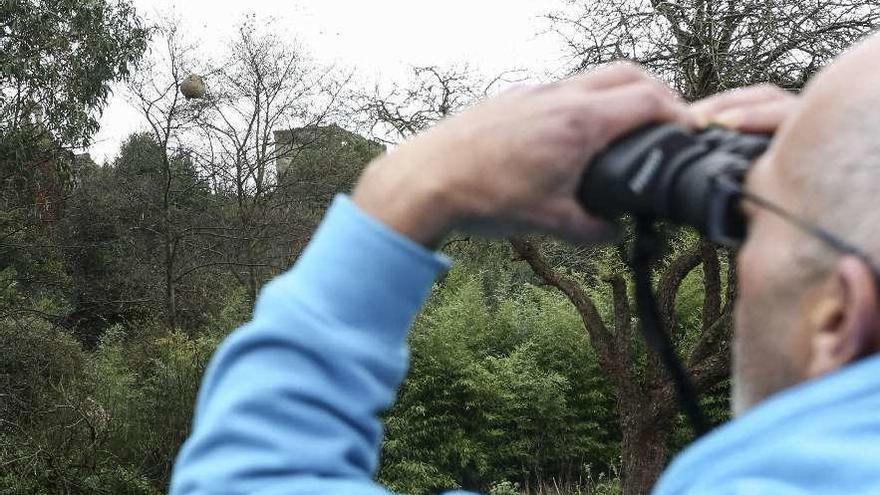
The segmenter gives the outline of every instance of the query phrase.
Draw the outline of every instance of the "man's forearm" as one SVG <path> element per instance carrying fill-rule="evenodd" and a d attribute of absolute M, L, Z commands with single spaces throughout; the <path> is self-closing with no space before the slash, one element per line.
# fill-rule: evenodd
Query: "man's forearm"
<path fill-rule="evenodd" d="M 401 236 L 359 210 L 348 198 L 339 197 L 309 247 L 292 270 L 268 284 L 258 299 L 252 321 L 231 335 L 216 353 L 205 376 L 199 397 L 193 432 L 178 457 L 172 484 L 173 494 L 230 493 L 252 493 L 272 487 L 271 493 L 366 493 L 383 491 L 371 481 L 377 467 L 382 429 L 377 415 L 389 406 L 407 367 L 406 332 L 431 288 L 436 276 L 447 268 L 448 260 Z"/>

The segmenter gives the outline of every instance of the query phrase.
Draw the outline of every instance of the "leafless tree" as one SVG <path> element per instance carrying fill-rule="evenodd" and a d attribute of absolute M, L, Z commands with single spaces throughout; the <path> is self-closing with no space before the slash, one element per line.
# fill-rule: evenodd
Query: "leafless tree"
<path fill-rule="evenodd" d="M 205 266 L 205 259 L 215 248 L 196 242 L 214 228 L 188 224 L 177 213 L 179 203 L 193 192 L 190 188 L 200 186 L 200 182 L 210 180 L 206 175 L 182 190 L 175 178 L 178 172 L 174 161 L 192 160 L 192 141 L 200 132 L 198 125 L 199 116 L 205 111 L 205 103 L 198 100 L 187 101 L 179 91 L 179 86 L 190 73 L 204 74 L 209 72 L 194 44 L 187 42 L 175 20 L 165 19 L 154 30 L 154 41 L 144 63 L 128 84 L 130 100 L 140 112 L 147 124 L 149 134 L 161 149 L 161 190 L 156 200 L 160 211 L 160 220 L 157 224 L 143 225 L 138 228 L 160 240 L 162 246 L 163 296 L 167 325 L 172 328 L 177 325 L 179 316 L 178 291 L 180 284 L 189 276 Z"/>
<path fill-rule="evenodd" d="M 761 82 L 769 82 L 794 90 L 800 89 L 813 73 L 859 38 L 873 30 L 880 15 L 880 5 L 877 1 L 853 0 L 612 0 L 600 2 L 585 0 L 565 0 L 564 8 L 547 16 L 553 28 L 562 37 L 574 62 L 573 70 L 584 70 L 609 61 L 624 59 L 638 61 L 672 84 L 689 100 L 697 99 L 723 90 Z"/>
<path fill-rule="evenodd" d="M 363 129 L 375 138 L 389 144 L 396 144 L 428 128 L 440 120 L 485 97 L 490 95 L 511 84 L 522 82 L 527 77 L 523 70 L 510 70 L 489 78 L 481 75 L 468 66 L 454 67 L 421 66 L 412 68 L 412 79 L 405 84 L 384 88 L 377 85 L 372 93 L 356 95 L 352 99 L 357 103 Z"/>
<path fill-rule="evenodd" d="M 215 190 L 228 198 L 233 206 L 233 222 L 227 236 L 231 242 L 230 265 L 235 268 L 234 273 L 248 288 L 252 299 L 266 278 L 281 269 L 289 261 L 294 238 L 307 236 L 312 226 L 297 216 L 297 205 L 308 202 L 318 186 L 284 178 L 281 163 L 294 163 L 298 155 L 311 148 L 323 145 L 324 131 L 341 118 L 339 97 L 348 82 L 349 77 L 332 67 L 323 66 L 310 59 L 306 51 L 294 43 L 284 40 L 273 31 L 274 24 L 259 29 L 251 16 L 242 23 L 230 45 L 229 53 L 210 81 L 210 94 L 206 111 L 199 119 L 204 132 L 203 157 L 213 179 Z M 284 136 L 290 142 L 278 142 L 279 136 Z"/>

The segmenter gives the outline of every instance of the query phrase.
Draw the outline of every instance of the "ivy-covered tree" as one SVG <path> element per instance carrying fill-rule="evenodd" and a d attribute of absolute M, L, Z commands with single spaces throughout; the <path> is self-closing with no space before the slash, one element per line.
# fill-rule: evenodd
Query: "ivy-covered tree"
<path fill-rule="evenodd" d="M 128 0 L 74 1 L 6 0 L 0 3 L 0 203 L 0 270 L 8 274 L 14 271 L 20 289 L 45 295 L 48 287 L 63 285 L 63 277 L 57 266 L 58 254 L 54 241 L 43 227 L 51 226 L 59 218 L 66 188 L 72 184 L 73 150 L 86 146 L 98 128 L 98 119 L 110 93 L 111 84 L 128 76 L 145 49 L 148 33 Z M 37 312 L 48 317 L 55 311 L 42 305 L 38 308 L 0 308 L 0 315 L 21 316 L 22 312 Z"/>

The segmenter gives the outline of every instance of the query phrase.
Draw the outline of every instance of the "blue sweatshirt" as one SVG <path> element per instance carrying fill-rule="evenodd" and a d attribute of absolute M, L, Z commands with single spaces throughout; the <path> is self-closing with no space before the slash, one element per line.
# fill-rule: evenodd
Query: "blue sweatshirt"
<path fill-rule="evenodd" d="M 283 495 L 308 494 L 387 494 L 374 480 L 383 431 L 377 415 L 389 407 L 408 366 L 407 331 L 438 276 L 450 266 L 448 260 L 393 232 L 357 209 L 347 197 L 339 196 L 295 268 L 266 285 L 257 301 L 252 321 L 233 333 L 222 345 L 208 366 L 197 402 L 193 431 L 179 453 L 171 483 L 171 495 L 238 494 Z M 655 490 L 655 494 L 786 494 L 815 493 L 880 493 L 880 359 L 871 359 L 832 376 L 788 391 L 701 440 L 674 462 Z"/>
<path fill-rule="evenodd" d="M 794 387 L 767 400 L 744 415 L 709 434 L 686 450 L 671 464 L 654 490 L 655 494 L 779 495 L 834 494 L 857 495 L 880 494 L 880 357 L 872 357 L 847 367 L 831 375 Z"/>

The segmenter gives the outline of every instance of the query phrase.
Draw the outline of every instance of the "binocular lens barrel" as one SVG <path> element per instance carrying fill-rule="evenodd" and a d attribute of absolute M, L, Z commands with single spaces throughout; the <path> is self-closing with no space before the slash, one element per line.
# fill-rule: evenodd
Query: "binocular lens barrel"
<path fill-rule="evenodd" d="M 692 226 L 715 242 L 733 247 L 743 240 L 745 233 L 745 220 L 739 209 L 740 197 L 737 192 L 750 166 L 768 148 L 771 137 L 763 135 L 745 134 L 719 128 L 713 128 L 697 133 L 676 125 L 660 125 L 640 129 L 614 143 L 588 165 L 578 191 L 578 198 L 587 211 L 609 220 L 625 215 Z"/>

